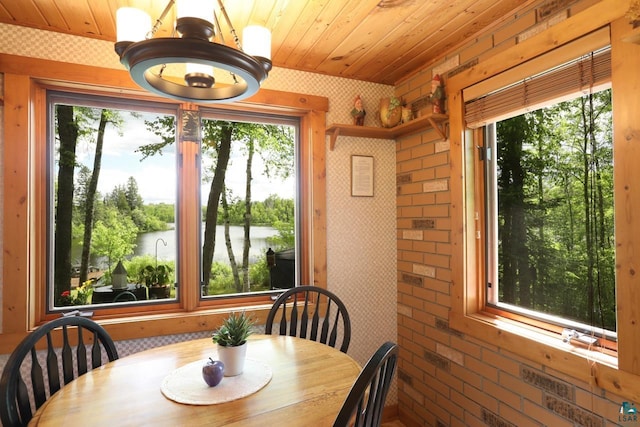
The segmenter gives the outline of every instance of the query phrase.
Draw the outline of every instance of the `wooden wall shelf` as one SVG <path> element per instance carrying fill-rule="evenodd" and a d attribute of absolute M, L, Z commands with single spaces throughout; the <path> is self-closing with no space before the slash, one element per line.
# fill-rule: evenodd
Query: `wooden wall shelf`
<path fill-rule="evenodd" d="M 327 128 L 325 133 L 330 136 L 330 150 L 333 151 L 338 136 L 344 136 L 363 137 L 383 139 L 395 139 L 399 137 L 423 131 L 433 127 L 444 140 L 447 140 L 444 124 L 448 119 L 447 114 L 435 114 L 435 113 L 420 117 L 392 128 L 374 127 L 360 126 L 344 124 L 333 124 Z"/>

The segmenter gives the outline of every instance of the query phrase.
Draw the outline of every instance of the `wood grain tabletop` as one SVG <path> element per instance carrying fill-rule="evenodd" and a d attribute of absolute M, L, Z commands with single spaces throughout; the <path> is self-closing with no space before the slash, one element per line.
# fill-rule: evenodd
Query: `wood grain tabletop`
<path fill-rule="evenodd" d="M 247 357 L 262 361 L 272 369 L 272 378 L 266 386 L 253 394 L 230 402 L 208 405 L 191 405 L 174 402 L 163 395 L 161 389 L 162 380 L 173 371 L 189 363 L 206 360 L 215 353 L 215 346 L 209 338 L 178 343 L 151 349 L 122 358 L 90 372 L 67 384 L 41 407 L 30 422 L 30 426 L 73 426 L 110 427 L 151 425 L 156 426 L 254 426 L 267 427 L 271 425 L 304 426 L 331 426 L 361 368 L 351 357 L 332 347 L 312 341 L 293 337 L 270 335 L 252 335 L 249 342 Z"/>

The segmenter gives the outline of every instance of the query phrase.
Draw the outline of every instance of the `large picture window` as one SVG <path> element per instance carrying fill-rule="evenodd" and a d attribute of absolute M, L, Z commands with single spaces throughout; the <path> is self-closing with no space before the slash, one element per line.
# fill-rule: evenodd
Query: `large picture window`
<path fill-rule="evenodd" d="M 125 101 L 114 98 L 50 92 L 48 98 L 49 159 L 48 224 L 48 310 L 53 311 L 75 308 L 105 309 L 162 304 L 182 304 L 186 293 L 201 299 L 257 294 L 293 286 L 298 282 L 297 196 L 299 118 L 276 115 L 228 112 L 212 109 L 185 111 L 173 105 Z M 198 223 L 199 238 L 185 239 L 179 224 Z M 180 182 L 186 182 L 190 176 L 200 177 L 189 190 L 195 197 L 180 195 Z M 202 279 L 191 286 L 181 283 L 186 268 Z M 183 144 L 196 145 L 195 161 L 189 161 Z M 187 258 L 189 252 L 199 253 L 199 259 Z M 185 251 L 185 245 L 199 249 Z"/>

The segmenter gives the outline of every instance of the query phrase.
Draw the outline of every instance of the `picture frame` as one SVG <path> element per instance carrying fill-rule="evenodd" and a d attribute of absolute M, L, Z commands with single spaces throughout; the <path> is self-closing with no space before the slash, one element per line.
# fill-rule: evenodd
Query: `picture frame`
<path fill-rule="evenodd" d="M 374 197 L 374 156 L 358 155 L 351 155 L 351 197 Z"/>

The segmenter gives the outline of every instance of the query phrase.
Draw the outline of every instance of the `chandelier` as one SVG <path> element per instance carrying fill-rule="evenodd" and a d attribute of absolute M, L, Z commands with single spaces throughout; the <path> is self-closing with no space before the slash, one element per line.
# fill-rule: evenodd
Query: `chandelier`
<path fill-rule="evenodd" d="M 241 44 L 221 0 L 217 0 L 220 11 L 226 22 L 237 48 L 226 46 L 212 0 L 170 0 L 152 28 L 150 15 L 141 10 L 129 7 L 119 8 L 116 13 L 117 29 L 116 53 L 120 56 L 120 62 L 128 69 L 133 80 L 144 89 L 164 97 L 190 102 L 222 103 L 242 100 L 255 94 L 271 69 L 271 34 L 267 28 L 256 26 L 247 26 L 243 31 L 243 44 Z M 176 9 L 175 37 L 152 38 L 175 3 Z M 222 73 L 228 73 L 224 82 L 215 81 Z"/>

